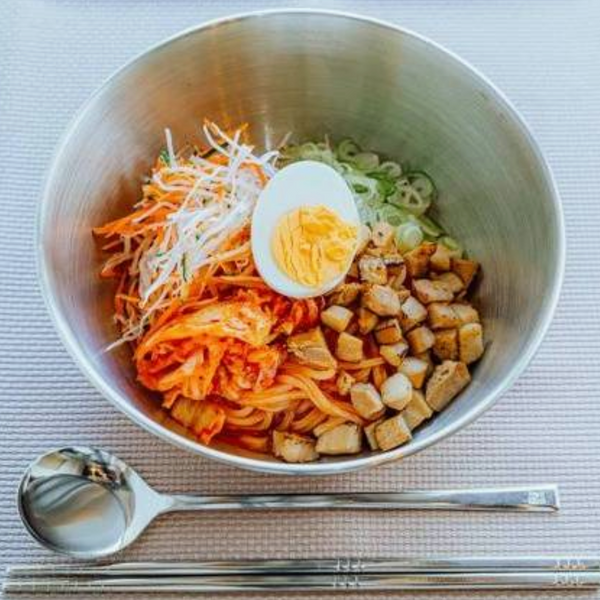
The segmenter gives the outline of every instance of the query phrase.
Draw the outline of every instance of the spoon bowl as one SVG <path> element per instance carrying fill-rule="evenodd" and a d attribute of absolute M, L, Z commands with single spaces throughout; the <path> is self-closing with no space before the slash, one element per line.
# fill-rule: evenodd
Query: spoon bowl
<path fill-rule="evenodd" d="M 38 542 L 56 552 L 80 558 L 96 558 L 115 553 L 132 543 L 156 516 L 168 508 L 170 504 L 167 497 L 162 496 L 152 489 L 136 472 L 120 459 L 103 450 L 83 447 L 71 447 L 53 451 L 41 456 L 29 466 L 21 481 L 18 494 L 18 506 L 21 517 L 28 530 Z"/>

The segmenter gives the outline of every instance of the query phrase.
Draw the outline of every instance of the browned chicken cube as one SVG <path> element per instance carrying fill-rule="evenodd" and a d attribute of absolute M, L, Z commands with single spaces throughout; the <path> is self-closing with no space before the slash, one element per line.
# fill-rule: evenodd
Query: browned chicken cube
<path fill-rule="evenodd" d="M 347 274 L 349 278 L 350 277 L 356 279 L 358 279 L 360 275 L 357 262 L 353 262 L 350 267 Z"/>
<path fill-rule="evenodd" d="M 404 256 L 408 272 L 412 279 L 426 276 L 429 269 L 429 264 L 430 258 L 436 250 L 436 244 L 425 243 L 410 251 Z"/>
<path fill-rule="evenodd" d="M 454 310 L 453 306 L 443 303 L 432 303 L 427 306 L 428 314 L 428 319 L 429 325 L 432 330 L 447 329 L 456 327 L 460 324 L 460 320 Z"/>
<path fill-rule="evenodd" d="M 361 280 L 369 283 L 385 285 L 388 279 L 387 268 L 382 258 L 365 254 L 359 258 L 358 264 Z"/>
<path fill-rule="evenodd" d="M 427 326 L 421 326 L 412 330 L 406 334 L 406 338 L 409 344 L 412 354 L 420 354 L 428 350 L 434 346 L 435 341 L 435 337 L 432 331 Z"/>
<path fill-rule="evenodd" d="M 360 226 L 357 237 L 357 247 L 356 254 L 359 255 L 364 252 L 368 245 L 371 240 L 371 229 L 366 225 L 364 224 Z"/>
<path fill-rule="evenodd" d="M 452 270 L 460 277 L 464 284 L 465 288 L 468 288 L 471 284 L 476 275 L 480 265 L 475 261 L 457 258 L 452 258 Z"/>
<path fill-rule="evenodd" d="M 455 303 L 451 305 L 461 325 L 472 323 L 480 323 L 480 318 L 477 310 L 470 305 L 465 303 Z"/>
<path fill-rule="evenodd" d="M 362 295 L 362 302 L 363 306 L 379 316 L 397 316 L 400 310 L 400 301 L 396 291 L 389 287 L 375 284 L 369 287 Z"/>
<path fill-rule="evenodd" d="M 396 367 L 400 366 L 401 362 L 408 352 L 409 348 L 408 344 L 403 340 L 393 344 L 380 346 L 379 350 L 380 354 L 385 361 L 391 365 Z"/>
<path fill-rule="evenodd" d="M 315 448 L 315 443 L 312 439 L 299 435 L 293 433 L 274 431 L 272 441 L 273 454 L 277 457 L 282 458 L 285 462 L 294 463 L 310 462 L 318 459 L 319 456 Z"/>
<path fill-rule="evenodd" d="M 359 307 L 357 314 L 358 316 L 357 321 L 358 325 L 358 329 L 361 334 L 366 335 L 374 330 L 379 320 L 378 316 L 369 310 L 363 307 Z"/>
<path fill-rule="evenodd" d="M 343 332 L 338 337 L 336 348 L 336 356 L 341 360 L 349 362 L 359 362 L 364 359 L 363 340 L 347 333 Z"/>
<path fill-rule="evenodd" d="M 375 338 L 378 344 L 393 344 L 402 340 L 403 338 L 402 331 L 397 318 L 391 318 L 379 322 L 374 331 Z"/>
<path fill-rule="evenodd" d="M 406 268 L 407 267 L 403 266 L 400 271 L 400 272 L 396 274 L 390 273 L 391 269 L 389 267 L 388 270 L 389 274 L 388 285 L 394 289 L 398 291 L 404 289 L 404 285 L 406 278 Z"/>
<path fill-rule="evenodd" d="M 362 289 L 362 285 L 357 282 L 353 283 L 343 283 L 335 288 L 329 297 L 330 304 L 334 305 L 347 306 L 356 301 Z"/>
<path fill-rule="evenodd" d="M 445 361 L 436 367 L 431 377 L 427 383 L 425 400 L 432 409 L 438 412 L 442 410 L 463 388 L 467 386 L 471 378 L 467 367 L 463 362 L 449 361 Z"/>
<path fill-rule="evenodd" d="M 482 326 L 478 323 L 470 323 L 462 326 L 458 331 L 459 353 L 459 359 L 467 365 L 478 360 L 482 355 L 484 351 L 483 336 L 483 331 Z"/>
<path fill-rule="evenodd" d="M 316 445 L 316 451 L 321 454 L 331 455 L 350 454 L 354 454 L 360 452 L 362 448 L 362 429 L 359 425 L 352 423 L 343 423 L 319 436 Z"/>
<path fill-rule="evenodd" d="M 338 332 L 341 332 L 345 330 L 353 316 L 352 311 L 345 307 L 337 305 L 332 305 L 321 313 L 321 322 Z"/>
<path fill-rule="evenodd" d="M 292 335 L 288 338 L 287 345 L 288 351 L 302 363 L 320 369 L 336 368 L 337 362 L 328 347 L 322 331 L 318 326 L 308 331 Z"/>
<path fill-rule="evenodd" d="M 441 244 L 437 244 L 435 252 L 431 256 L 429 265 L 431 269 L 435 271 L 442 272 L 448 271 L 451 269 L 451 265 L 452 253 L 447 247 L 440 243 Z"/>
<path fill-rule="evenodd" d="M 396 373 L 384 381 L 381 387 L 381 397 L 384 404 L 398 411 L 403 409 L 410 401 L 413 392 L 413 388 L 409 378 L 405 375 L 401 373 Z"/>
<path fill-rule="evenodd" d="M 413 430 L 426 420 L 430 418 L 433 412 L 430 406 L 426 403 L 424 395 L 421 391 L 415 390 L 409 403 L 401 413 L 407 425 L 411 431 Z"/>
<path fill-rule="evenodd" d="M 340 371 L 340 372 L 336 380 L 336 386 L 337 390 L 340 395 L 345 396 L 349 394 L 352 386 L 356 381 L 354 377 L 345 371 Z"/>
<path fill-rule="evenodd" d="M 408 332 L 422 322 L 427 318 L 427 309 L 417 299 L 412 296 L 410 296 L 402 303 L 399 316 L 401 325 L 404 332 Z"/>
<path fill-rule="evenodd" d="M 379 221 L 374 226 L 372 230 L 371 238 L 375 246 L 383 248 L 390 246 L 394 239 L 395 230 L 393 226 L 384 221 Z"/>
<path fill-rule="evenodd" d="M 387 419 L 375 427 L 375 439 L 380 450 L 385 451 L 395 448 L 409 441 L 412 437 L 410 430 L 401 414 Z"/>
<path fill-rule="evenodd" d="M 404 358 L 398 368 L 399 372 L 407 376 L 411 382 L 414 388 L 420 389 L 424 383 L 428 372 L 429 366 L 428 362 L 413 356 L 409 356 Z"/>
<path fill-rule="evenodd" d="M 433 350 L 434 355 L 441 361 L 448 360 L 458 360 L 459 355 L 458 336 L 458 331 L 455 329 L 448 329 L 446 330 L 439 330 L 435 332 L 435 340 Z"/>
<path fill-rule="evenodd" d="M 377 419 L 383 415 L 385 411 L 385 406 L 382 401 L 380 395 L 375 386 L 369 383 L 357 383 L 352 386 L 350 393 L 352 404 L 359 415 L 368 421 Z"/>
<path fill-rule="evenodd" d="M 378 425 L 382 423 L 384 419 L 381 419 L 372 423 L 364 427 L 364 432 L 369 446 L 371 450 L 375 451 L 379 449 L 376 439 L 375 434 L 375 430 Z"/>
<path fill-rule="evenodd" d="M 432 357 L 432 351 L 428 349 L 428 351 L 414 355 L 414 357 L 419 359 L 426 363 L 427 363 L 427 368 L 426 377 L 429 377 L 433 371 L 434 365 L 435 367 Z"/>
<path fill-rule="evenodd" d="M 435 302 L 447 302 L 453 300 L 453 293 L 444 282 L 434 281 L 427 279 L 417 279 L 412 282 L 413 291 L 420 302 L 424 304 L 429 304 Z"/>
<path fill-rule="evenodd" d="M 432 279 L 433 279 L 442 283 L 454 294 L 457 294 L 463 290 L 465 286 L 462 280 L 456 273 L 452 272 L 446 272 L 439 274 L 432 274 Z"/>

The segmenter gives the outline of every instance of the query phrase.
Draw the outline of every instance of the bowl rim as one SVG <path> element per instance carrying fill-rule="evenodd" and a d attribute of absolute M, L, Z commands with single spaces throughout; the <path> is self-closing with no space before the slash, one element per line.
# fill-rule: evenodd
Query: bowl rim
<path fill-rule="evenodd" d="M 63 344 L 78 367 L 97 390 L 116 407 L 142 428 L 177 447 L 228 465 L 266 473 L 296 475 L 321 475 L 351 472 L 406 458 L 448 437 L 467 426 L 488 410 L 508 391 L 530 363 L 548 330 L 556 310 L 564 278 L 566 255 L 566 237 L 563 211 L 557 185 L 551 170 L 528 124 L 505 94 L 473 65 L 440 44 L 410 29 L 377 18 L 344 11 L 306 8 L 285 8 L 244 12 L 217 18 L 189 27 L 154 44 L 137 54 L 108 76 L 84 102 L 71 119 L 53 151 L 44 179 L 41 197 L 38 203 L 35 234 L 36 238 L 35 249 L 38 280 L 47 310 Z M 143 60 L 176 41 L 203 31 L 241 21 L 280 15 L 311 15 L 335 17 L 364 23 L 410 37 L 453 60 L 462 68 L 472 73 L 487 90 L 493 102 L 508 114 L 533 153 L 547 185 L 556 223 L 557 260 L 545 309 L 527 343 L 525 351 L 513 365 L 507 376 L 485 395 L 481 402 L 425 440 L 411 442 L 409 449 L 401 447 L 391 451 L 344 459 L 334 462 L 321 462 L 298 464 L 270 461 L 232 454 L 206 446 L 176 433 L 147 416 L 127 400 L 126 395 L 112 388 L 96 370 L 81 349 L 80 345 L 53 296 L 50 271 L 45 255 L 43 243 L 47 208 L 55 172 L 77 127 L 98 98 L 123 74 Z"/>

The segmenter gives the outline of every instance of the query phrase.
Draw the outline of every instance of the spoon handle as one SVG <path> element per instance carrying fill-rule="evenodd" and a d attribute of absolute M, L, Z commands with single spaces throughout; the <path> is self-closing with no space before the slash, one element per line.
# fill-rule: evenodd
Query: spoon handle
<path fill-rule="evenodd" d="M 175 495 L 170 497 L 164 512 L 195 510 L 217 510 L 296 509 L 372 509 L 393 510 L 412 509 L 435 510 L 535 512 L 551 512 L 559 509 L 558 488 L 554 485 L 540 485 L 542 486 L 485 488 L 456 490 L 406 490 L 401 492 L 306 494 L 246 495 L 200 496 Z"/>

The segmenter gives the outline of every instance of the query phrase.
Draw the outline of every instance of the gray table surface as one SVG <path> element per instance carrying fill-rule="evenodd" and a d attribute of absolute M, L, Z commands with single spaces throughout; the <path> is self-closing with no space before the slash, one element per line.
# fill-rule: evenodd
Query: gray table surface
<path fill-rule="evenodd" d="M 595 0 L 403 0 L 288 2 L 289 6 L 319 6 L 369 14 L 415 29 L 452 49 L 481 69 L 507 93 L 530 123 L 555 172 L 564 203 L 568 238 L 567 274 L 560 306 L 550 333 L 528 371 L 496 407 L 468 429 L 413 459 L 367 472 L 324 479 L 293 479 L 247 473 L 207 462 L 165 444 L 137 428 L 111 406 L 86 382 L 57 339 L 38 292 L 33 256 L 35 211 L 43 173 L 58 137 L 75 110 L 109 73 L 146 46 L 189 26 L 224 14 L 281 5 L 276 1 L 162 0 L 0 0 L 0 567 L 13 563 L 55 560 L 30 540 L 18 521 L 13 496 L 21 470 L 39 452 L 66 443 L 86 442 L 114 450 L 140 469 L 150 482 L 167 490 L 212 492 L 362 490 L 393 490 L 402 487 L 464 486 L 557 481 L 563 490 L 563 510 L 557 515 L 316 513 L 193 516 L 181 515 L 160 521 L 121 558 L 129 560 L 271 557 L 572 553 L 600 553 L 600 335 L 598 234 L 600 219 L 600 4 Z M 456 592 L 451 597 L 543 598 L 549 594 L 475 594 Z M 563 597 L 590 598 L 598 595 L 580 592 Z"/>

